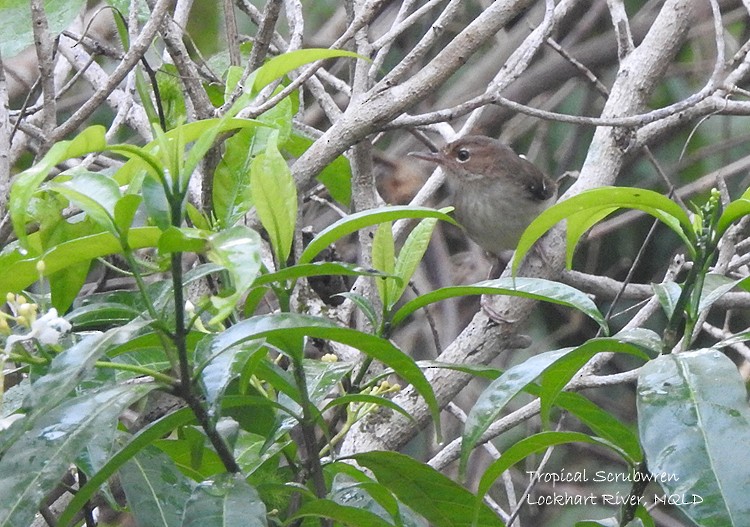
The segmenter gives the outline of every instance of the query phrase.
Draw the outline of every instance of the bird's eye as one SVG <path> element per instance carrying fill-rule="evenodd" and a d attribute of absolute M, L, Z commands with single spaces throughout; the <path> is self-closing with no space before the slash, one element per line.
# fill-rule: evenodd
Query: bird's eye
<path fill-rule="evenodd" d="M 456 155 L 456 159 L 460 162 L 465 162 L 469 160 L 471 156 L 469 151 L 466 149 L 459 149 Z"/>

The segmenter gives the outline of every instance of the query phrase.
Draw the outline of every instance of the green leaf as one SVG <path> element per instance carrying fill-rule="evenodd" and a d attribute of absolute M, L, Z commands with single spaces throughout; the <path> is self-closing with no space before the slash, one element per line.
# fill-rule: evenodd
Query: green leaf
<path fill-rule="evenodd" d="M 333 199 L 347 207 L 350 205 L 351 197 L 351 167 L 348 159 L 344 156 L 340 155 L 325 167 L 316 177 L 319 182 L 323 184 L 330 194 Z M 287 142 L 283 144 L 283 149 L 294 157 L 300 157 L 313 144 L 312 140 L 292 132 Z"/>
<path fill-rule="evenodd" d="M 186 503 L 194 488 L 193 482 L 181 473 L 170 458 L 160 450 L 151 446 L 142 450 L 124 465 L 119 472 L 121 484 L 126 496 L 130 510 L 139 525 L 147 525 L 155 527 L 181 527 Z"/>
<path fill-rule="evenodd" d="M 210 323 L 214 324 L 224 319 L 232 312 L 240 298 L 252 285 L 260 269 L 261 263 L 261 241 L 258 233 L 244 226 L 235 226 L 210 236 L 208 256 L 209 260 L 225 268 L 229 274 L 234 291 L 226 297 L 212 297 L 211 301 L 218 313 L 211 319 Z"/>
<path fill-rule="evenodd" d="M 548 425 L 550 411 L 558 395 L 568 383 L 593 356 L 602 352 L 613 352 L 630 354 L 648 362 L 649 357 L 633 344 L 620 341 L 617 335 L 611 338 L 599 338 L 590 340 L 561 357 L 542 373 L 540 398 L 541 402 L 541 417 L 543 422 Z"/>
<path fill-rule="evenodd" d="M 109 231 L 116 235 L 118 234 L 114 221 L 115 205 L 122 196 L 119 187 L 113 179 L 101 174 L 90 172 L 85 172 L 76 175 L 71 179 L 62 183 L 50 183 L 49 188 L 59 193 L 83 210 L 90 218 L 104 229 Z"/>
<path fill-rule="evenodd" d="M 267 526 L 265 505 L 261 500 L 256 489 L 249 485 L 240 474 L 222 474 L 211 480 L 203 481 L 195 487 L 185 507 L 184 517 L 180 527 L 263 527 Z"/>
<path fill-rule="evenodd" d="M 426 518 L 431 525 L 439 527 L 503 526 L 502 522 L 484 503 L 478 502 L 476 496 L 457 483 L 431 467 L 408 456 L 394 452 L 373 451 L 352 456 L 360 465 L 371 470 L 380 483 L 389 490 L 403 503 Z M 473 516 L 476 509 L 477 515 Z"/>
<path fill-rule="evenodd" d="M 384 276 L 378 270 L 372 269 L 367 269 L 356 265 L 340 262 L 313 262 L 313 263 L 294 265 L 274 272 L 265 273 L 257 277 L 253 283 L 253 287 L 276 282 L 283 282 L 308 277 L 338 275 L 343 276 Z"/>
<path fill-rule="evenodd" d="M 115 205 L 114 214 L 114 221 L 116 227 L 122 235 L 127 236 L 128 232 L 131 227 L 137 211 L 142 201 L 142 197 L 140 195 L 128 194 L 119 199 Z"/>
<path fill-rule="evenodd" d="M 437 426 L 439 422 L 439 407 L 432 388 L 420 369 L 412 359 L 397 348 L 387 340 L 348 328 L 340 327 L 325 319 L 301 314 L 284 313 L 280 314 L 255 316 L 237 323 L 220 334 L 211 342 L 210 355 L 217 355 L 230 347 L 251 340 L 265 338 L 286 352 L 295 352 L 287 344 L 287 339 L 296 339 L 306 335 L 311 337 L 331 340 L 352 346 L 392 368 L 401 377 L 413 385 L 417 392 L 423 396 L 430 410 Z"/>
<path fill-rule="evenodd" d="M 709 273 L 705 275 L 703 287 L 698 308 L 699 313 L 707 309 L 725 294 L 738 285 L 747 278 L 734 279 L 715 273 Z"/>
<path fill-rule="evenodd" d="M 730 203 L 725 207 L 717 223 L 716 231 L 718 237 L 723 235 L 733 222 L 749 214 L 750 214 L 750 194 L 746 191 L 741 198 Z"/>
<path fill-rule="evenodd" d="M 71 524 L 75 515 L 94 495 L 103 484 L 123 465 L 140 451 L 148 447 L 156 440 L 168 434 L 178 427 L 191 423 L 195 418 L 190 409 L 184 407 L 150 424 L 133 436 L 129 443 L 122 448 L 108 460 L 106 464 L 83 485 L 77 492 L 58 519 L 58 526 L 66 527 Z"/>
<path fill-rule="evenodd" d="M 20 292 L 38 279 L 37 263 L 41 260 L 45 261 L 46 269 L 45 274 L 52 274 L 69 266 L 111 254 L 121 252 L 122 248 L 118 240 L 110 233 L 100 233 L 74 239 L 60 244 L 48 250 L 41 256 L 18 260 L 17 256 L 4 261 L 0 256 L 0 264 L 6 272 L 0 273 L 0 291 Z M 138 227 L 130 230 L 128 236 L 130 249 L 138 249 L 156 246 L 161 232 L 157 227 Z"/>
<path fill-rule="evenodd" d="M 358 508 L 340 505 L 332 500 L 324 499 L 318 499 L 306 503 L 288 520 L 292 521 L 307 517 L 313 517 L 328 518 L 340 524 L 355 527 L 393 527 L 393 524 L 386 521 L 376 514 L 367 510 Z"/>
<path fill-rule="evenodd" d="M 145 385 L 125 385 L 109 388 L 99 392 L 88 393 L 64 402 L 38 418 L 33 427 L 7 449 L 0 461 L 0 495 L 4 497 L 0 502 L 0 525 L 31 525 L 41 502 L 58 484 L 61 476 L 73 462 L 80 452 L 97 440 L 104 430 L 116 427 L 116 420 L 123 410 L 147 394 L 154 387 Z"/>
<path fill-rule="evenodd" d="M 220 399 L 230 382 L 241 374 L 247 362 L 255 353 L 261 349 L 263 342 L 252 342 L 224 349 L 217 356 L 210 353 L 215 335 L 207 335 L 198 345 L 195 352 L 196 356 L 197 369 L 200 375 L 199 380 L 209 406 L 208 411 L 212 419 L 217 419 L 219 415 L 219 407 Z"/>
<path fill-rule="evenodd" d="M 389 311 L 393 306 L 402 296 L 407 288 L 412 277 L 419 265 L 429 244 L 437 219 L 433 218 L 428 218 L 420 222 L 410 233 L 400 251 L 395 264 L 394 273 L 400 280 L 400 284 L 395 280 L 386 280 L 389 289 L 388 296 L 390 303 L 387 307 Z"/>
<path fill-rule="evenodd" d="M 695 237 L 690 219 L 685 211 L 675 202 L 656 192 L 644 189 L 624 187 L 603 187 L 585 191 L 571 198 L 554 205 L 538 216 L 528 227 L 519 241 L 512 263 L 512 271 L 515 276 L 522 260 L 537 240 L 560 221 L 567 220 L 567 228 L 572 235 L 568 237 L 567 266 L 571 267 L 573 251 L 579 239 L 587 229 L 613 211 L 621 208 L 638 209 L 660 220 L 678 235 L 692 254 Z"/>
<path fill-rule="evenodd" d="M 186 227 L 175 227 L 170 225 L 161 235 L 158 242 L 158 248 L 161 253 L 186 252 L 199 253 L 203 253 L 208 249 L 209 245 L 208 240 L 209 232 L 197 229 Z"/>
<path fill-rule="evenodd" d="M 62 352 L 53 359 L 46 375 L 42 376 L 32 383 L 32 390 L 24 404 L 26 409 L 39 415 L 45 414 L 69 395 L 91 369 L 96 361 L 101 357 L 111 348 L 127 341 L 147 323 L 141 320 L 97 334 L 85 337 L 78 343 Z"/>
<path fill-rule="evenodd" d="M 159 97 L 164 112 L 167 130 L 171 130 L 187 119 L 187 115 L 184 91 L 179 72 L 173 64 L 163 63 L 161 67 L 156 73 L 156 81 L 159 92 Z"/>
<path fill-rule="evenodd" d="M 387 275 L 393 275 L 395 266 L 395 253 L 394 240 L 392 234 L 392 226 L 391 222 L 384 222 L 379 226 L 374 235 L 372 246 L 372 266 Z M 383 305 L 387 307 L 393 304 L 398 299 L 393 299 L 387 295 L 391 289 L 388 285 L 388 282 L 393 279 L 383 278 L 376 280 L 376 285 L 379 296 Z"/>
<path fill-rule="evenodd" d="M 425 306 L 438 301 L 459 296 L 486 294 L 498 294 L 516 296 L 549 302 L 577 309 L 596 321 L 607 333 L 607 322 L 588 295 L 568 285 L 539 278 L 516 277 L 516 278 L 505 277 L 500 279 L 483 281 L 473 285 L 446 287 L 422 295 L 406 303 L 394 313 L 391 322 L 393 326 L 398 326 L 410 315 L 417 310 Z"/>
<path fill-rule="evenodd" d="M 171 209 L 167 195 L 163 186 L 159 179 L 152 177 L 146 177 L 142 184 L 142 191 L 144 204 L 151 222 L 162 230 L 168 229 L 171 225 Z"/>
<path fill-rule="evenodd" d="M 250 174 L 250 183 L 252 200 L 261 222 L 268 233 L 279 266 L 283 267 L 289 256 L 293 239 L 298 207 L 296 187 L 287 163 L 279 151 L 275 139 L 270 140 L 264 153 L 256 156 L 251 165 Z"/>
<path fill-rule="evenodd" d="M 31 15 L 28 0 L 2 0 L 2 15 L 0 19 L 0 54 L 5 60 L 16 55 L 34 43 Z M 86 3 L 84 0 L 45 0 L 44 6 L 49 32 L 53 38 L 66 29 L 72 24 L 76 17 L 80 15 Z"/>
<path fill-rule="evenodd" d="M 225 151 L 214 173 L 212 192 L 212 202 L 215 215 L 220 226 L 225 227 L 230 227 L 237 223 L 250 209 L 252 201 L 250 190 L 250 166 L 254 152 L 254 140 L 257 130 L 245 129 L 239 131 L 224 142 Z"/>
<path fill-rule="evenodd" d="M 477 500 L 480 500 L 484 497 L 498 478 L 509 468 L 530 455 L 557 445 L 578 442 L 603 446 L 622 456 L 623 452 L 614 445 L 603 439 L 576 432 L 554 432 L 546 431 L 524 438 L 505 450 L 500 457 L 490 465 L 482 476 L 478 485 Z M 477 501 L 478 504 L 483 502 Z"/>
<path fill-rule="evenodd" d="M 745 463 L 740 462 L 750 446 L 750 411 L 745 384 L 734 363 L 719 351 L 705 350 L 661 356 L 645 365 L 641 370 L 638 382 L 637 408 L 640 436 L 650 471 L 657 479 L 667 494 L 683 497 L 683 503 L 677 506 L 698 525 L 718 525 L 737 526 L 744 525 L 750 514 L 750 505 L 746 491 L 750 486 L 750 474 Z M 693 496 L 701 497 L 700 503 L 693 502 Z"/>
<path fill-rule="evenodd" d="M 577 348 L 566 348 L 547 352 L 536 355 L 519 364 L 508 369 L 484 390 L 467 416 L 461 447 L 460 472 L 465 473 L 469 455 L 484 433 L 500 414 L 506 405 L 540 375 L 545 376 L 540 393 L 543 408 L 548 412 L 557 395 L 577 371 L 596 353 L 608 351 L 624 352 L 648 359 L 646 355 L 633 345 L 620 342 L 615 338 L 592 339 Z"/>
<path fill-rule="evenodd" d="M 252 92 L 257 92 L 269 84 L 301 66 L 320 60 L 339 57 L 365 58 L 357 54 L 349 51 L 318 48 L 309 48 L 288 52 L 273 58 L 269 60 L 255 72 L 252 88 Z"/>
<path fill-rule="evenodd" d="M 28 169 L 15 176 L 11 187 L 8 206 L 15 233 L 21 244 L 25 246 L 27 238 L 26 231 L 26 224 L 30 201 L 32 197 L 54 166 L 65 160 L 105 149 L 106 145 L 103 126 L 98 125 L 87 128 L 70 141 L 61 141 L 53 145 L 41 161 Z M 0 17 L 5 20 L 13 20 L 5 17 Z M 24 9 L 29 10 L 26 3 Z"/>
<path fill-rule="evenodd" d="M 381 208 L 367 210 L 353 214 L 339 220 L 322 231 L 310 242 L 300 256 L 298 263 L 302 264 L 311 262 L 320 252 L 339 239 L 365 227 L 396 220 L 410 218 L 436 218 L 456 225 L 454 220 L 444 212 L 428 208 L 407 206 L 390 206 Z"/>
<path fill-rule="evenodd" d="M 579 393 L 571 392 L 561 392 L 555 400 L 555 404 L 575 416 L 598 436 L 615 445 L 628 455 L 628 459 L 639 462 L 644 458 L 637 435 L 628 427 L 623 424 L 614 416 L 601 408 Z"/>
<path fill-rule="evenodd" d="M 679 298 L 682 292 L 681 286 L 675 282 L 657 283 L 650 284 L 658 300 L 668 319 L 672 317 Z"/>

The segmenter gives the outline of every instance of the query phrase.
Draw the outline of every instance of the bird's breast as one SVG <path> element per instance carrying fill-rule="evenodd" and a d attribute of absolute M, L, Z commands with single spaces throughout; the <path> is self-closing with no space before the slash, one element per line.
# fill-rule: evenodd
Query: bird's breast
<path fill-rule="evenodd" d="M 464 182 L 457 190 L 454 200 L 455 216 L 470 238 L 487 251 L 496 255 L 515 248 L 521 235 L 534 218 L 550 205 L 554 198 L 544 201 L 529 199 L 529 194 L 522 188 L 512 185 L 499 185 L 471 184 Z"/>

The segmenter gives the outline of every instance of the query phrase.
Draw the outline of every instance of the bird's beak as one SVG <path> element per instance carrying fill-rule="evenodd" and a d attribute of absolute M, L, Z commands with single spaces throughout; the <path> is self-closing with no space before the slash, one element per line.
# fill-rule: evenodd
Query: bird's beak
<path fill-rule="evenodd" d="M 441 165 L 445 163 L 445 160 L 443 154 L 439 152 L 409 152 L 408 155 L 422 160 L 434 163 Z"/>

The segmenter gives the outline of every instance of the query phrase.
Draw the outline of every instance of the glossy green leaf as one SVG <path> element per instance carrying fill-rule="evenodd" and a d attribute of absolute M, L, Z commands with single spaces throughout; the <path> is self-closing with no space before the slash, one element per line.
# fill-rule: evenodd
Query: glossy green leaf
<path fill-rule="evenodd" d="M 180 527 L 263 527 L 267 526 L 265 505 L 261 500 L 255 488 L 249 485 L 240 474 L 222 474 L 210 480 L 204 481 L 195 487 L 185 507 L 184 516 Z"/>
<path fill-rule="evenodd" d="M 390 301 L 387 307 L 390 310 L 403 295 L 406 290 L 413 275 L 421 262 L 425 252 L 429 244 L 437 219 L 433 218 L 429 218 L 421 221 L 410 233 L 400 250 L 395 263 L 394 274 L 401 280 L 386 280 L 388 287 L 388 297 Z"/>
<path fill-rule="evenodd" d="M 95 495 L 100 486 L 106 483 L 108 479 L 114 475 L 117 470 L 140 451 L 150 446 L 152 442 L 168 434 L 178 427 L 191 423 L 194 419 L 192 412 L 187 408 L 182 408 L 150 424 L 133 436 L 129 442 L 107 461 L 105 465 L 78 490 L 58 519 L 58 526 L 63 527 L 70 526 L 76 513 Z"/>
<path fill-rule="evenodd" d="M 353 527 L 393 527 L 393 525 L 372 512 L 363 509 L 341 505 L 332 500 L 324 499 L 319 499 L 305 503 L 289 520 L 296 520 L 307 517 L 312 517 L 327 518 L 336 522 L 336 523 Z"/>
<path fill-rule="evenodd" d="M 444 212 L 422 207 L 402 206 L 390 206 L 381 208 L 368 210 L 352 214 L 339 220 L 322 231 L 311 241 L 300 256 L 298 263 L 310 263 L 320 252 L 339 239 L 355 232 L 360 229 L 385 222 L 408 218 L 436 218 L 456 225 L 454 220 Z"/>
<path fill-rule="evenodd" d="M 0 21 L 0 54 L 5 60 L 18 54 L 26 48 L 34 43 L 31 14 L 28 1 L 23 0 L 2 0 L 2 15 Z M 47 0 L 43 2 L 49 34 L 54 38 L 73 23 L 76 17 L 80 15 L 86 4 L 85 0 Z"/>
<path fill-rule="evenodd" d="M 681 294 L 682 290 L 681 286 L 674 282 L 665 282 L 667 283 L 651 284 L 651 286 L 659 302 L 667 317 L 671 319 L 678 300 Z"/>
<path fill-rule="evenodd" d="M 115 205 L 114 216 L 115 225 L 121 234 L 126 236 L 131 227 L 137 211 L 142 201 L 142 197 L 140 195 L 128 194 L 119 199 Z"/>
<path fill-rule="evenodd" d="M 351 197 L 351 166 L 346 156 L 340 155 L 325 167 L 315 178 L 325 186 L 333 199 L 347 207 L 350 205 Z M 294 157 L 300 157 L 313 144 L 312 140 L 292 132 L 287 142 L 282 145 L 283 150 L 287 152 Z"/>
<path fill-rule="evenodd" d="M 250 183 L 252 200 L 262 225 L 268 233 L 274 253 L 280 266 L 285 264 L 289 256 L 293 239 L 298 207 L 296 186 L 286 161 L 280 153 L 274 139 L 268 142 L 265 152 L 256 156 L 251 165 L 250 172 Z"/>
<path fill-rule="evenodd" d="M 342 262 L 314 262 L 312 263 L 295 265 L 273 272 L 266 273 L 258 276 L 253 283 L 253 287 L 276 282 L 282 282 L 301 278 L 321 276 L 383 276 L 380 271 Z"/>
<path fill-rule="evenodd" d="M 250 191 L 250 166 L 254 154 L 253 147 L 256 130 L 250 129 L 242 129 L 224 142 L 225 151 L 214 173 L 212 192 L 212 201 L 214 213 L 221 227 L 230 227 L 236 224 L 251 208 L 252 198 Z"/>
<path fill-rule="evenodd" d="M 247 343 L 222 350 L 218 355 L 211 354 L 212 343 L 216 335 L 207 335 L 198 345 L 196 349 L 196 361 L 199 374 L 199 381 L 204 395 L 209 406 L 209 415 L 214 419 L 218 418 L 220 398 L 231 381 L 240 375 L 249 358 L 262 348 L 263 341 Z"/>
<path fill-rule="evenodd" d="M 412 385 L 424 398 L 430 410 L 437 426 L 439 422 L 439 407 L 432 388 L 421 370 L 411 358 L 397 348 L 387 340 L 351 329 L 337 326 L 326 319 L 307 315 L 287 313 L 281 314 L 255 316 L 233 325 L 214 339 L 210 347 L 210 355 L 217 355 L 232 346 L 255 339 L 266 338 L 283 350 L 290 351 L 285 342 L 288 338 L 296 339 L 302 336 L 307 336 L 340 342 L 354 347 L 392 368 L 400 376 Z"/>
<path fill-rule="evenodd" d="M 160 252 L 165 253 L 182 252 L 203 253 L 208 249 L 209 245 L 208 241 L 209 233 L 201 230 L 187 227 L 178 228 L 170 225 L 161 235 L 158 242 L 158 248 Z"/>
<path fill-rule="evenodd" d="M 91 370 L 95 361 L 104 355 L 110 348 L 127 341 L 147 323 L 144 321 L 138 321 L 97 334 L 84 337 L 81 341 L 57 355 L 52 361 L 47 373 L 32 383 L 32 390 L 24 404 L 25 409 L 42 416 L 67 397 L 80 382 L 87 372 Z"/>
<path fill-rule="evenodd" d="M 107 439 L 107 434 L 101 434 L 103 430 L 116 427 L 118 416 L 129 406 L 147 394 L 154 387 L 145 385 L 122 385 L 83 395 L 66 401 L 40 416 L 31 428 L 20 439 L 10 446 L 0 460 L 0 495 L 4 497 L 0 502 L 0 525 L 31 525 L 40 504 L 44 497 L 58 485 L 60 476 L 73 462 L 80 452 L 101 438 Z"/>
<path fill-rule="evenodd" d="M 149 446 L 141 451 L 121 467 L 119 474 L 121 484 L 127 498 L 130 510 L 138 524 L 156 527 L 181 527 L 186 504 L 193 491 L 194 483 L 180 472 L 170 458 L 159 449 Z"/>
<path fill-rule="evenodd" d="M 60 244 L 47 251 L 40 257 L 29 258 L 5 262 L 5 272 L 0 274 L 0 291 L 8 291 L 17 292 L 23 290 L 38 279 L 38 273 L 36 266 L 39 260 L 45 260 L 46 274 L 51 274 L 74 264 L 88 261 L 111 254 L 120 252 L 122 248 L 118 240 L 110 233 L 100 233 L 75 239 Z M 156 246 L 161 232 L 157 227 L 138 227 L 130 230 L 128 236 L 130 249 L 138 249 Z"/>
<path fill-rule="evenodd" d="M 376 230 L 373 238 L 372 247 L 372 266 L 387 275 L 393 275 L 395 267 L 395 249 L 391 222 L 383 222 Z M 384 306 L 390 306 L 397 300 L 388 296 L 392 289 L 387 283 L 393 279 L 383 278 L 375 281 L 377 289 L 380 299 Z"/>
<path fill-rule="evenodd" d="M 617 335 L 611 338 L 598 338 L 589 340 L 558 359 L 549 367 L 545 369 L 541 376 L 541 389 L 540 393 L 541 405 L 541 417 L 543 422 L 548 425 L 550 411 L 558 395 L 568 383 L 594 355 L 604 352 L 627 353 L 646 361 L 650 358 L 638 347 L 632 344 L 620 341 Z"/>
<path fill-rule="evenodd" d="M 224 230 L 209 237 L 209 249 L 207 255 L 212 262 L 225 268 L 229 274 L 234 291 L 227 296 L 222 297 L 214 296 L 211 301 L 218 313 L 211 319 L 211 324 L 216 323 L 226 318 L 234 309 L 238 301 L 252 285 L 260 269 L 261 263 L 261 240 L 257 232 L 244 226 L 236 226 Z"/>
<path fill-rule="evenodd" d="M 309 48 L 288 52 L 273 58 L 269 60 L 255 72 L 252 89 L 255 93 L 269 84 L 301 66 L 320 60 L 339 57 L 364 58 L 354 53 L 349 51 L 320 48 Z"/>
<path fill-rule="evenodd" d="M 648 360 L 648 356 L 633 345 L 621 342 L 614 338 L 592 339 L 577 348 L 568 348 L 546 352 L 533 356 L 522 363 L 508 369 L 484 390 L 467 416 L 461 447 L 460 470 L 463 475 L 466 468 L 469 455 L 484 433 L 500 414 L 509 402 L 539 376 L 544 376 L 540 393 L 543 410 L 548 412 L 559 393 L 576 372 L 592 357 L 599 352 L 611 351 L 629 353 Z"/>
<path fill-rule="evenodd" d="M 623 453 L 618 447 L 603 439 L 576 432 L 554 432 L 548 431 L 526 437 L 505 450 L 500 457 L 489 466 L 481 478 L 478 487 L 477 495 L 479 500 L 486 495 L 496 480 L 509 468 L 530 455 L 554 446 L 577 442 L 603 446 L 623 457 Z"/>
<path fill-rule="evenodd" d="M 90 172 L 85 172 L 76 175 L 71 179 L 62 183 L 51 182 L 49 188 L 59 193 L 81 209 L 94 221 L 103 228 L 117 235 L 114 221 L 115 205 L 122 196 L 118 185 L 113 179 L 101 174 Z"/>
<path fill-rule="evenodd" d="M 568 250 L 567 265 L 571 266 L 574 247 L 581 235 L 597 221 L 601 220 L 605 215 L 617 209 L 624 208 L 640 210 L 658 219 L 676 233 L 692 252 L 694 236 L 692 224 L 688 215 L 677 203 L 656 192 L 644 189 L 624 187 L 602 187 L 585 191 L 564 201 L 557 203 L 538 216 L 528 227 L 519 241 L 512 263 L 513 275 L 517 272 L 519 266 L 524 257 L 538 239 L 562 220 L 567 220 L 567 228 L 575 235 L 568 238 Z"/>
<path fill-rule="evenodd" d="M 15 233 L 21 244 L 25 245 L 27 239 L 26 230 L 26 224 L 30 201 L 32 197 L 54 166 L 65 160 L 102 150 L 106 147 L 104 127 L 98 125 L 87 128 L 70 141 L 61 141 L 53 145 L 41 161 L 14 177 L 11 187 L 8 206 Z"/>
<path fill-rule="evenodd" d="M 587 426 L 598 436 L 617 446 L 627 455 L 628 459 L 638 462 L 642 461 L 643 455 L 637 435 L 633 430 L 620 422 L 617 418 L 582 395 L 574 392 L 561 392 L 555 400 L 555 405 L 571 413 Z"/>
<path fill-rule="evenodd" d="M 574 308 L 584 313 L 598 323 L 606 332 L 608 329 L 606 321 L 588 295 L 568 285 L 544 279 L 520 277 L 514 278 L 507 277 L 499 279 L 483 281 L 473 285 L 446 287 L 424 294 L 406 303 L 394 313 L 391 322 L 394 326 L 398 326 L 410 315 L 417 310 L 425 306 L 438 301 L 459 296 L 486 294 L 498 294 L 516 296 L 549 302 Z"/>
<path fill-rule="evenodd" d="M 157 178 L 151 177 L 146 177 L 142 184 L 142 192 L 144 204 L 150 221 L 162 230 L 165 230 L 171 226 L 171 209 L 169 203 L 169 199 L 162 184 Z"/>
<path fill-rule="evenodd" d="M 704 350 L 661 356 L 645 365 L 641 370 L 638 382 L 637 406 L 640 436 L 650 472 L 655 475 L 666 493 L 685 498 L 679 509 L 699 525 L 714 525 L 743 526 L 750 515 L 750 505 L 746 491 L 750 486 L 750 474 L 745 463 L 740 462 L 750 446 L 750 411 L 745 384 L 734 363 L 719 351 Z M 701 500 L 693 500 L 693 496 L 698 496 Z"/>
<path fill-rule="evenodd" d="M 372 471 L 378 481 L 394 494 L 400 501 L 427 519 L 430 524 L 437 527 L 503 526 L 501 520 L 482 502 L 476 508 L 477 514 L 474 518 L 475 505 L 478 499 L 471 492 L 433 468 L 406 455 L 394 452 L 373 451 L 352 456 L 360 465 Z"/>
<path fill-rule="evenodd" d="M 746 191 L 741 198 L 730 203 L 725 207 L 717 223 L 716 231 L 719 236 L 723 235 L 730 226 L 734 222 L 750 213 L 750 194 Z"/>

